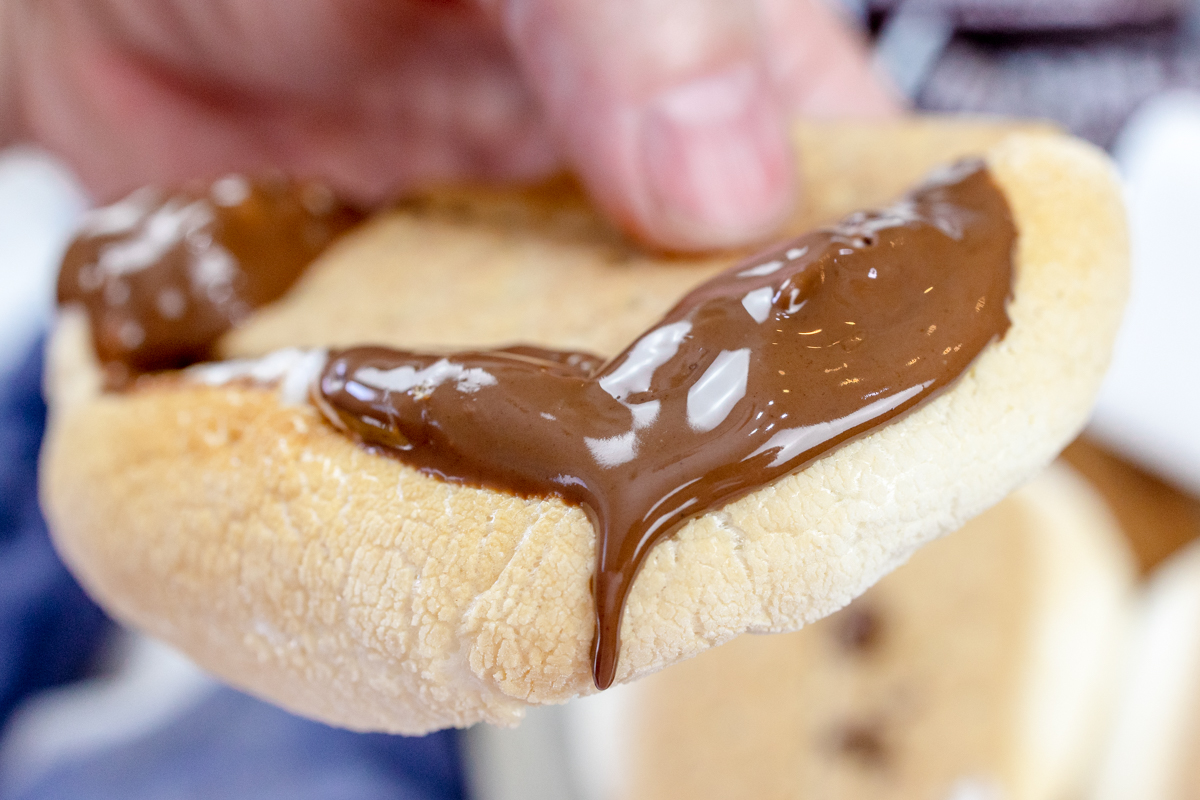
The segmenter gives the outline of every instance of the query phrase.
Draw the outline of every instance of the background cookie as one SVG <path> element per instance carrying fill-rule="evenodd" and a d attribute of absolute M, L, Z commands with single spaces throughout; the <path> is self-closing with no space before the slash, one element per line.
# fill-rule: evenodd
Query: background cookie
<path fill-rule="evenodd" d="M 1097 493 L 1067 468 L 1056 465 L 947 538 L 934 542 L 843 610 L 799 632 L 767 637 L 747 636 L 633 684 L 535 718 L 534 730 L 509 732 L 483 728 L 472 731 L 469 750 L 480 787 L 505 787 L 503 765 L 494 757 L 521 743 L 536 747 L 536 728 L 557 724 L 561 731 L 560 759 L 573 767 L 571 788 L 585 800 L 754 797 L 943 798 L 1003 797 L 1018 800 L 1083 796 L 1113 696 L 1133 594 L 1134 564 L 1128 545 Z M 481 800 L 535 795 L 539 769 L 531 767 L 518 773 L 527 793 L 484 791 Z M 539 752 L 553 772 L 556 752 L 543 744 Z"/>

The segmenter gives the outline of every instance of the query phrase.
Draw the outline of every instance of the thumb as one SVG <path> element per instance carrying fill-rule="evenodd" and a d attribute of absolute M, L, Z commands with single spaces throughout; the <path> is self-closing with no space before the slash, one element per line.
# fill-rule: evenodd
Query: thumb
<path fill-rule="evenodd" d="M 673 249 L 688 250 L 738 245 L 766 235 L 780 223 L 792 205 L 795 176 L 784 116 L 769 80 L 752 3 L 702 0 L 493 0 L 494 8 L 532 88 L 538 94 L 560 144 L 598 202 L 615 220 L 651 243 Z"/>

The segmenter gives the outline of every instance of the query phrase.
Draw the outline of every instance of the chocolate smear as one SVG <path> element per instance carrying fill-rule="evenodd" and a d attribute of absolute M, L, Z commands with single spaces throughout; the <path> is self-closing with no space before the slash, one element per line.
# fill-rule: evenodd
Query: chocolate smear
<path fill-rule="evenodd" d="M 282 296 L 331 241 L 361 219 L 361 215 L 336 201 L 324 187 L 280 180 L 251 182 L 239 176 L 227 176 L 207 186 L 194 186 L 169 195 L 153 188 L 141 189 L 120 202 L 90 212 L 64 258 L 58 281 L 58 302 L 63 305 L 80 302 L 88 312 L 96 354 L 104 367 L 108 388 L 120 388 L 141 373 L 180 368 L 212 357 L 215 341 L 250 312 Z"/>

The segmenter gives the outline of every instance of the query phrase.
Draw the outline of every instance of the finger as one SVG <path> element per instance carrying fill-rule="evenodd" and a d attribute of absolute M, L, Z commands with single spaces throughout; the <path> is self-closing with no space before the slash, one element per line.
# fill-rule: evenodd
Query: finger
<path fill-rule="evenodd" d="M 174 183 L 236 171 L 256 173 L 272 169 L 325 180 L 350 199 L 371 203 L 431 182 L 537 178 L 559 163 L 536 103 L 495 24 L 472 6 L 442 6 L 397 0 L 234 0 L 197 4 L 171 0 L 109 0 L 84 4 L 10 0 L 4 7 L 18 16 L 21 45 L 11 51 L 21 67 L 14 83 L 21 110 L 18 134 L 55 150 L 75 167 L 98 200 L 109 199 L 143 183 Z"/>
<path fill-rule="evenodd" d="M 903 110 L 903 102 L 898 91 L 873 69 L 865 43 L 860 35 L 843 22 L 827 0 L 757 0 L 771 71 L 786 109 L 792 116 L 879 118 L 896 115 Z"/>
<path fill-rule="evenodd" d="M 492 6 L 542 104 L 559 143 L 601 206 L 633 232 L 657 245 L 685 250 L 736 245 L 766 235 L 782 220 L 793 202 L 794 175 L 783 115 L 773 89 L 752 4 L 719 0 L 492 0 Z"/>

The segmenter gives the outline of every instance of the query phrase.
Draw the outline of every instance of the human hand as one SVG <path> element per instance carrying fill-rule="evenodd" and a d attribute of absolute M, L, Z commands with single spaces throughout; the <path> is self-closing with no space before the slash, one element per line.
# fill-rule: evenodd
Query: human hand
<path fill-rule="evenodd" d="M 793 115 L 883 115 L 896 105 L 871 75 L 862 48 L 819 0 L 214 0 L 6 0 L 0 21 L 8 123 L 0 126 L 2 138 L 34 140 L 65 156 L 99 200 L 108 200 L 138 185 L 276 168 L 325 180 L 352 198 L 370 203 L 433 181 L 534 179 L 566 164 L 578 172 L 596 201 L 625 228 L 655 245 L 683 250 L 740 244 L 766 234 L 787 213 L 796 192 L 785 123 Z"/>

